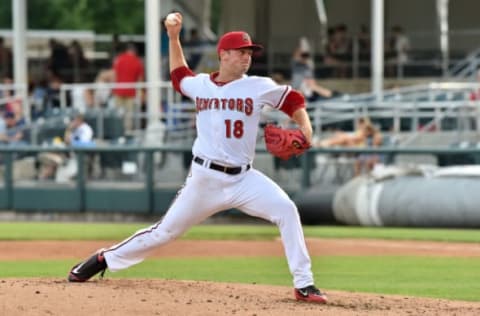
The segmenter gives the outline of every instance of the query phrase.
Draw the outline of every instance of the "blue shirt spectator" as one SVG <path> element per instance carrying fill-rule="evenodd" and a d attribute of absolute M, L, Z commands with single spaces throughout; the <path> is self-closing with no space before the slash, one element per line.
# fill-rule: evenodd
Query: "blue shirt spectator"
<path fill-rule="evenodd" d="M 66 144 L 75 147 L 91 147 L 95 145 L 93 138 L 93 130 L 84 120 L 83 115 L 79 114 L 73 120 L 67 128 L 65 135 L 65 140 Z"/>

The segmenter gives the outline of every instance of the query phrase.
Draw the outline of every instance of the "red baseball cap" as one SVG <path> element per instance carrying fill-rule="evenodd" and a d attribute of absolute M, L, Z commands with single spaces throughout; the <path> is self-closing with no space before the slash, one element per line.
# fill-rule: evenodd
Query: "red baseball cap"
<path fill-rule="evenodd" d="M 252 43 L 251 39 L 248 33 L 241 31 L 234 31 L 226 33 L 222 36 L 218 42 L 217 49 L 217 53 L 219 54 L 221 49 L 225 50 L 232 49 L 250 48 L 256 51 L 262 50 L 264 48 L 260 45 Z"/>

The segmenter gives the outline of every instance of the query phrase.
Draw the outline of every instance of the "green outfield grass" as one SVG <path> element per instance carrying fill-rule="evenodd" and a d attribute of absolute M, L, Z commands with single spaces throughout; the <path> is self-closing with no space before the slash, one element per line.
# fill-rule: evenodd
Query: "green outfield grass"
<path fill-rule="evenodd" d="M 0 226 L 0 240 L 121 240 L 138 230 L 151 225 L 150 223 L 120 224 L 102 223 L 49 223 L 27 222 L 2 222 Z M 329 226 L 304 226 L 305 237 L 316 238 L 365 238 L 399 240 L 424 240 L 458 242 L 480 242 L 480 230 L 468 229 L 429 229 L 407 228 L 380 228 Z M 280 236 L 277 229 L 274 225 L 198 225 L 191 228 L 182 238 L 196 240 L 271 240 Z"/>
<path fill-rule="evenodd" d="M 476 301 L 480 301 L 480 258 L 429 257 L 409 256 L 321 256 L 313 258 L 313 269 L 319 286 L 326 289 L 391 294 L 396 294 Z M 152 278 L 198 280 L 285 285 L 291 285 L 291 278 L 284 258 L 259 257 L 255 258 L 227 258 L 149 259 L 139 265 L 115 274 L 109 273 L 107 277 Z M 0 223 L 0 240 L 112 240 L 117 241 L 150 224 L 56 223 Z M 306 226 L 305 235 L 312 238 L 361 238 L 471 242 L 480 242 L 480 230 L 442 229 L 378 228 Z M 269 240 L 279 237 L 277 228 L 271 225 L 199 225 L 192 228 L 183 238 L 197 240 Z M 0 261 L 0 277 L 52 277 L 65 278 L 67 271 L 77 260 L 60 260 L 44 261 Z"/>
<path fill-rule="evenodd" d="M 452 258 L 399 257 L 393 256 L 371 257 L 327 256 L 325 257 L 313 257 L 313 268 L 318 286 L 328 290 L 338 290 L 442 298 L 458 300 L 479 301 L 480 285 L 480 259 Z M 215 281 L 282 285 L 291 286 L 291 280 L 286 263 L 285 258 L 232 258 L 163 259 L 149 259 L 138 265 L 118 273 L 107 273 L 106 278 L 150 278 Z M 34 261 L 0 262 L 0 278 L 11 277 L 56 277 L 64 279 L 69 269 L 75 262 L 71 260 L 61 261 Z"/>

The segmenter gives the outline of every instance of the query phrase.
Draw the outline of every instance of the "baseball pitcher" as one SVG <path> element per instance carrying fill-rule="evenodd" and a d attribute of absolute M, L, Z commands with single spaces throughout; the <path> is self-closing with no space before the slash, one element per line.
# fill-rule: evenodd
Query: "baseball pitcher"
<path fill-rule="evenodd" d="M 311 262 L 306 246 L 299 216 L 295 204 L 281 188 L 265 175 L 253 167 L 253 162 L 260 117 L 263 107 L 269 106 L 288 114 L 298 125 L 297 130 L 286 130 L 270 126 L 265 131 L 266 146 L 273 154 L 285 159 L 302 153 L 309 148 L 312 135 L 312 127 L 306 111 L 303 96 L 288 85 L 279 85 L 269 78 L 245 75 L 250 68 L 253 52 L 261 50 L 261 46 L 253 43 L 246 32 L 240 31 L 225 33 L 218 42 L 217 51 L 220 65 L 218 71 L 211 74 L 195 74 L 187 65 L 179 38 L 182 22 L 182 14 L 175 13 L 165 20 L 169 38 L 169 61 L 172 84 L 176 91 L 189 98 L 195 103 L 197 136 L 192 149 L 193 157 L 191 168 L 184 185 L 161 221 L 134 234 L 120 243 L 98 251 L 89 258 L 73 267 L 67 276 L 70 282 L 83 282 L 107 268 L 111 271 L 118 271 L 139 263 L 145 259 L 150 251 L 177 238 L 192 226 L 225 209 L 235 208 L 249 215 L 261 218 L 276 224 L 279 228 L 294 286 L 294 295 L 297 300 L 318 303 L 327 303 L 327 296 L 315 287 L 311 267 Z"/>

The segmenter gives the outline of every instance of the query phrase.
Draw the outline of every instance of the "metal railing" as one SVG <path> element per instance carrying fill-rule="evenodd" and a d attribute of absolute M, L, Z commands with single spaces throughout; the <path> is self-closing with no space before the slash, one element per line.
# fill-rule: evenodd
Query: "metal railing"
<path fill-rule="evenodd" d="M 407 144 L 422 133 L 442 130 L 442 121 L 447 120 L 455 121 L 457 131 L 461 129 L 476 130 L 480 127 L 480 100 L 470 100 L 471 93 L 478 90 L 480 86 L 476 83 L 452 82 L 439 82 L 388 90 L 384 91 L 381 99 L 370 93 L 347 95 L 338 98 L 316 102 L 312 102 L 306 105 L 318 138 L 326 127 L 347 122 L 349 126 L 355 127 L 356 121 L 359 117 L 367 116 L 374 120 L 388 120 L 388 131 L 395 133 L 403 132 L 410 133 Z M 137 105 L 135 109 L 136 135 L 142 136 L 145 130 L 140 129 L 140 120 L 148 118 L 149 112 L 140 112 L 140 104 L 146 101 L 141 99 L 141 91 L 145 89 L 158 89 L 161 96 L 161 104 L 159 104 L 159 120 L 169 136 L 161 141 L 168 144 L 178 142 L 186 144 L 191 143 L 197 134 L 194 127 L 195 111 L 194 104 L 190 101 L 184 101 L 179 94 L 174 91 L 170 82 L 159 82 L 151 84 L 143 82 L 122 84 L 110 83 L 64 84 L 60 86 L 60 110 L 67 110 L 63 116 L 71 115 L 72 104 L 68 104 L 68 97 L 75 89 L 88 90 L 93 92 L 106 89 L 110 91 L 115 88 L 133 88 L 137 90 L 136 99 Z M 103 139 L 104 133 L 104 107 L 97 102 L 89 109 L 96 120 L 96 138 Z M 36 144 L 35 135 L 50 119 L 46 117 L 30 123 L 27 128 L 32 130 L 32 143 Z M 266 114 L 264 120 L 272 120 L 284 121 L 288 118 L 279 111 L 273 111 Z M 11 85 L 0 85 L 0 91 L 12 89 Z M 409 125 L 407 129 L 401 126 L 405 120 L 409 120 Z M 15 87 L 21 91 L 26 94 L 25 87 Z"/>
<path fill-rule="evenodd" d="M 342 97 L 335 99 L 312 103 L 307 106 L 311 112 L 313 125 L 317 131 L 322 131 L 326 125 L 344 122 L 350 122 L 351 126 L 355 126 L 355 122 L 359 117 L 366 116 L 373 120 L 390 118 L 392 122 L 392 132 L 399 133 L 401 120 L 406 118 L 411 119 L 410 128 L 407 132 L 417 134 L 427 131 L 427 127 L 435 125 L 437 130 L 441 130 L 441 120 L 448 118 L 457 120 L 464 119 L 470 119 L 477 123 L 469 127 L 475 130 L 480 128 L 480 100 L 471 100 L 471 93 L 479 89 L 479 85 L 475 83 L 441 82 L 395 89 L 384 91 L 382 98 L 378 100 L 375 95 L 368 93 Z"/>
<path fill-rule="evenodd" d="M 52 206 L 53 201 L 46 194 L 51 191 L 60 190 L 68 190 L 68 194 L 76 199 L 78 203 L 75 210 L 83 212 L 88 211 L 86 203 L 96 195 L 110 188 L 113 192 L 109 197 L 114 198 L 126 194 L 125 187 L 119 189 L 117 185 L 123 181 L 117 180 L 99 188 L 91 187 L 92 181 L 86 178 L 85 161 L 88 154 L 111 153 L 115 154 L 130 153 L 141 153 L 144 157 L 143 178 L 138 179 L 143 185 L 135 186 L 133 180 L 123 180 L 126 184 L 133 186 L 141 199 L 145 200 L 145 208 L 141 211 L 149 214 L 153 212 L 155 191 L 159 190 L 155 177 L 156 168 L 154 154 L 159 153 L 182 153 L 189 152 L 192 148 L 183 146 L 137 147 L 124 147 L 114 146 L 91 148 L 46 148 L 33 146 L 25 148 L 0 148 L 0 154 L 3 158 L 4 166 L 3 180 L 0 184 L 0 204 L 3 209 L 15 209 L 15 203 L 21 203 L 22 194 L 31 194 L 35 190 L 43 192 L 39 199 L 38 203 Z M 74 152 L 78 170 L 77 175 L 69 184 L 59 183 L 55 186 L 49 186 L 39 180 L 35 181 L 28 187 L 29 191 L 25 191 L 25 186 L 20 186 L 14 179 L 13 165 L 15 160 L 13 156 L 23 153 L 29 153 L 38 154 L 44 152 L 54 152 L 61 153 Z M 480 147 L 460 148 L 434 147 L 412 148 L 383 147 L 381 148 L 313 148 L 300 157 L 300 184 L 296 190 L 289 192 L 293 195 L 314 185 L 311 180 L 314 175 L 311 162 L 319 155 L 331 155 L 358 154 L 362 153 L 388 155 L 395 156 L 404 154 L 409 155 L 476 155 L 480 156 Z M 265 147 L 257 147 L 257 153 L 262 154 L 266 153 Z M 174 193 L 181 184 L 177 184 L 170 190 Z M 35 209 L 42 209 L 42 205 L 35 205 Z"/>
<path fill-rule="evenodd" d="M 448 70 L 448 77 L 456 79 L 463 79 L 468 78 L 475 79 L 478 69 L 480 65 L 480 47 L 470 53 L 462 60 L 458 62 L 452 67 Z"/>

